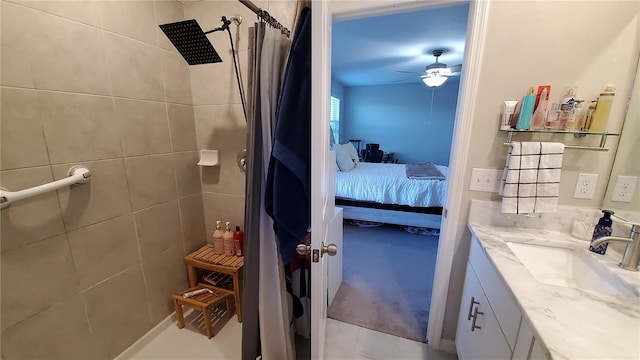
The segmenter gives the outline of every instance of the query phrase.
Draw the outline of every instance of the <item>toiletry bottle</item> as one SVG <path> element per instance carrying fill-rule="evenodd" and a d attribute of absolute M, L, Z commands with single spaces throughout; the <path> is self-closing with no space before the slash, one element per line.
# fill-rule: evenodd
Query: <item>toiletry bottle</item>
<path fill-rule="evenodd" d="M 605 90 L 599 95 L 597 103 L 596 108 L 593 114 L 591 125 L 589 129 L 590 132 L 594 132 L 601 133 L 606 132 L 608 119 L 614 98 L 615 93 L 614 92 L 615 90 L 613 85 L 609 84 L 605 86 Z"/>
<path fill-rule="evenodd" d="M 558 120 L 561 109 L 560 111 L 561 104 L 557 103 L 553 103 L 549 112 L 548 113 L 547 119 L 545 124 L 545 128 L 548 130 L 557 130 L 558 128 Z"/>
<path fill-rule="evenodd" d="M 586 111 L 586 113 L 584 125 L 582 130 L 586 131 L 590 131 L 590 128 L 592 124 L 593 118 L 593 114 L 595 111 L 597 105 L 597 101 L 590 101 L 589 105 Z"/>
<path fill-rule="evenodd" d="M 224 254 L 223 233 L 221 229 L 220 221 L 219 219 L 216 223 L 216 228 L 213 234 L 213 238 L 214 252 L 216 255 L 220 255 Z"/>
<path fill-rule="evenodd" d="M 547 99 L 548 97 L 547 88 L 543 88 L 541 93 L 539 102 L 537 107 L 532 117 L 531 124 L 531 130 L 543 130 L 545 127 L 545 123 L 547 116 L 547 106 L 548 102 Z"/>
<path fill-rule="evenodd" d="M 567 92 L 563 98 L 561 104 L 561 110 L 568 111 L 569 111 L 573 110 L 575 103 L 575 94 L 576 88 L 574 87 L 569 87 Z"/>
<path fill-rule="evenodd" d="M 533 113 L 533 109 L 535 102 L 535 98 L 534 89 L 535 88 L 531 87 L 527 95 L 523 96 L 523 98 L 519 116 L 516 126 L 516 129 L 523 129 L 528 130 L 530 127 L 531 118 Z"/>
<path fill-rule="evenodd" d="M 570 131 L 579 131 L 582 127 L 584 123 L 585 113 L 584 109 L 582 108 L 582 104 L 585 100 L 575 100 L 574 109 L 570 113 L 567 119 L 566 126 L 565 130 Z"/>
<path fill-rule="evenodd" d="M 224 253 L 225 255 L 230 256 L 234 255 L 235 254 L 234 247 L 233 234 L 230 227 L 230 222 L 226 222 L 226 226 L 225 231 L 223 235 Z"/>
<path fill-rule="evenodd" d="M 235 253 L 236 256 L 242 256 L 244 255 L 243 250 L 243 239 L 244 235 L 242 229 L 241 231 L 239 226 L 236 226 L 236 230 L 233 234 Z"/>
<path fill-rule="evenodd" d="M 608 210 L 602 210 L 603 216 L 599 220 L 596 226 L 595 226 L 591 242 L 596 240 L 605 236 L 610 236 L 612 231 L 612 223 L 611 216 L 615 212 Z M 603 255 L 605 254 L 608 244 L 609 243 L 604 243 L 599 246 L 595 248 L 590 245 L 589 248 L 590 251 Z"/>

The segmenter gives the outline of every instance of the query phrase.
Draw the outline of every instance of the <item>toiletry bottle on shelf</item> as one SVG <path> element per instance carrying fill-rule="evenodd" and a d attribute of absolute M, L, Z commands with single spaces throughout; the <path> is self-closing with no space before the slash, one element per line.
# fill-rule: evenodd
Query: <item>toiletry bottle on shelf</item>
<path fill-rule="evenodd" d="M 242 256 L 244 255 L 243 250 L 243 237 L 244 235 L 242 229 L 241 231 L 239 226 L 236 226 L 236 230 L 233 234 L 235 253 L 236 256 Z"/>
<path fill-rule="evenodd" d="M 528 130 L 530 127 L 531 118 L 533 113 L 533 109 L 535 102 L 535 98 L 534 89 L 535 88 L 531 87 L 527 95 L 523 96 L 523 99 L 522 99 L 519 117 L 516 125 L 516 129 L 521 129 Z"/>
<path fill-rule="evenodd" d="M 585 131 L 590 131 L 590 128 L 592 124 L 593 118 L 593 114 L 595 111 L 597 105 L 597 101 L 590 101 L 587 109 L 586 112 L 584 124 L 582 130 Z"/>
<path fill-rule="evenodd" d="M 598 98 L 596 107 L 592 117 L 591 125 L 589 129 L 590 132 L 594 132 L 601 133 L 606 132 L 608 119 L 611 109 L 614 98 L 615 93 L 614 92 L 615 90 L 613 85 L 609 84 L 605 85 L 605 89 Z"/>
<path fill-rule="evenodd" d="M 224 235 L 223 233 L 224 254 L 228 256 L 231 256 L 235 254 L 234 247 L 233 234 L 230 227 L 230 222 L 226 222 L 225 225 L 226 225 Z"/>
<path fill-rule="evenodd" d="M 596 226 L 595 226 L 591 242 L 596 240 L 605 236 L 610 236 L 612 231 L 612 223 L 611 216 L 615 212 L 608 210 L 602 210 L 603 216 L 599 220 Z M 596 253 L 604 255 L 607 249 L 608 243 L 604 243 L 599 246 L 595 248 L 590 245 L 589 250 Z"/>
<path fill-rule="evenodd" d="M 567 92 L 563 98 L 561 104 L 561 110 L 568 111 L 569 111 L 573 110 L 575 103 L 575 94 L 576 88 L 574 87 L 569 87 Z"/>
<path fill-rule="evenodd" d="M 553 103 L 550 110 L 547 115 L 547 119 L 545 124 L 545 128 L 548 130 L 557 130 L 559 126 L 558 123 L 559 113 L 560 115 L 561 109 L 560 111 L 561 104 L 557 103 Z"/>
<path fill-rule="evenodd" d="M 582 102 L 585 100 L 575 100 L 574 109 L 569 113 L 567 118 L 565 130 L 568 131 L 579 131 L 583 125 L 584 121 L 585 113 L 584 109 L 582 107 Z"/>
<path fill-rule="evenodd" d="M 542 89 L 538 105 L 532 117 L 530 129 L 532 130 L 545 130 L 545 123 L 547 116 L 548 92 L 546 87 Z"/>
<path fill-rule="evenodd" d="M 216 223 L 216 228 L 213 234 L 213 238 L 214 252 L 216 255 L 220 255 L 224 254 L 224 247 L 223 232 L 221 229 L 220 221 L 219 219 Z"/>

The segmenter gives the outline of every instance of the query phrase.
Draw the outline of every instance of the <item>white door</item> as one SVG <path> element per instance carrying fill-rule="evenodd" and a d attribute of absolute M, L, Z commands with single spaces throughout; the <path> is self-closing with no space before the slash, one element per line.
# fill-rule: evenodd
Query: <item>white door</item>
<path fill-rule="evenodd" d="M 329 256 L 322 256 L 322 248 L 332 242 L 331 234 L 336 232 L 335 226 L 342 226 L 342 222 L 335 219 L 334 202 L 335 160 L 335 154 L 329 151 L 330 84 L 331 72 L 330 64 L 331 18 L 327 1 L 312 0 L 312 44 L 311 48 L 312 56 L 312 73 L 311 108 L 312 112 L 311 139 L 311 254 L 312 261 L 311 270 L 311 359 L 324 359 L 325 336 L 327 309 L 327 273 Z M 342 212 L 338 212 L 340 218 Z"/>

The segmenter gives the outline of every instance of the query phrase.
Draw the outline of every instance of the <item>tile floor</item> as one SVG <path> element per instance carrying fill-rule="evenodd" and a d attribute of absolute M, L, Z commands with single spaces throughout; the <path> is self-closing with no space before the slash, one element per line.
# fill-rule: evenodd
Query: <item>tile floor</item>
<path fill-rule="evenodd" d="M 226 323 L 217 324 L 218 330 L 213 339 L 207 339 L 203 328 L 196 327 L 200 320 L 192 313 L 186 316 L 187 322 L 192 321 L 183 329 L 178 329 L 175 320 L 169 318 L 149 333 L 142 339 L 120 355 L 117 359 L 208 359 L 233 360 L 241 358 L 241 324 L 236 321 L 235 317 L 226 319 Z M 402 360 L 417 359 L 440 360 L 458 359 L 455 355 L 429 349 L 426 344 L 401 338 L 330 319 L 327 321 L 327 344 L 325 350 L 325 359 L 332 360 L 372 359 L 381 360 L 385 359 Z"/>

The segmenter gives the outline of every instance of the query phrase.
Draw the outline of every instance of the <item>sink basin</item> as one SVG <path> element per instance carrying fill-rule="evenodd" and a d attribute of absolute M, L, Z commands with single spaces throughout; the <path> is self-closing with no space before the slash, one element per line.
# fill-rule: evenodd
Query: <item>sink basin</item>
<path fill-rule="evenodd" d="M 537 280 L 543 283 L 552 285 L 575 288 L 625 296 L 638 296 L 636 289 L 622 280 L 594 257 L 599 255 L 592 255 L 586 251 L 583 251 L 567 248 L 508 242 L 508 246 Z"/>

